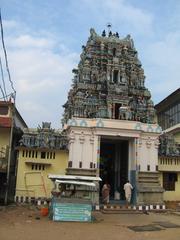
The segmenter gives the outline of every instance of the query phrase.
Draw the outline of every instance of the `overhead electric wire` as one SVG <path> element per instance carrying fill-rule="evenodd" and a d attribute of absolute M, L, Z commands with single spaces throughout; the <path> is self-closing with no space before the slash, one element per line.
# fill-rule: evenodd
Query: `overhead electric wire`
<path fill-rule="evenodd" d="M 4 99 L 4 97 L 7 99 L 8 97 L 12 97 L 12 93 L 9 94 L 5 96 L 2 97 L 0 97 L 0 99 Z M 3 93 L 5 93 L 3 92 Z M 2 87 L 1 87 L 2 88 Z M 3 89 L 2 90 L 3 90 Z"/>
<path fill-rule="evenodd" d="M 4 41 L 4 37 L 3 28 L 1 14 L 1 8 L 0 11 L 0 19 L 1 33 L 1 37 L 3 49 L 5 57 L 6 67 L 6 68 L 8 75 L 12 90 L 13 90 L 14 96 L 13 95 L 14 99 L 15 101 L 16 94 L 15 87 L 14 89 L 13 83 L 11 79 L 11 77 L 9 69 L 7 55 Z"/>
<path fill-rule="evenodd" d="M 7 100 L 7 95 L 5 83 L 4 78 L 4 76 L 2 64 L 1 57 L 0 58 L 0 62 L 1 74 L 3 85 L 3 91 L 5 96 L 5 100 Z"/>
<path fill-rule="evenodd" d="M 5 102 L 6 100 L 6 98 L 2 88 L 0 84 L 0 88 L 3 96 L 2 100 L 3 98 Z"/>

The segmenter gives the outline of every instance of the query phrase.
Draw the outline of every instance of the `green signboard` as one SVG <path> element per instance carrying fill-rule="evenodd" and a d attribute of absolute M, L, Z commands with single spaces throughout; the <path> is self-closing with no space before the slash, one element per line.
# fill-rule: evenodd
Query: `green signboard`
<path fill-rule="evenodd" d="M 91 216 L 92 208 L 91 204 L 87 204 L 71 203 L 67 203 L 55 202 L 53 205 L 53 220 L 56 221 L 76 221 L 87 222 L 91 221 Z"/>

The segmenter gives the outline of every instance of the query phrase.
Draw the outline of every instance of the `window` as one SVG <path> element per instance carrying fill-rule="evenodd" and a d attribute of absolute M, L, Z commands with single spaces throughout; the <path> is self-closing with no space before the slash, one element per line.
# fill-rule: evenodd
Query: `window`
<path fill-rule="evenodd" d="M 23 149 L 22 156 L 23 158 L 25 155 L 25 151 Z"/>
<path fill-rule="evenodd" d="M 82 168 L 82 162 L 80 160 L 79 164 L 79 168 Z"/>
<path fill-rule="evenodd" d="M 116 48 L 113 48 L 113 57 L 117 56 L 116 55 Z"/>
<path fill-rule="evenodd" d="M 169 106 L 169 108 L 163 112 L 161 114 L 160 112 L 159 119 L 159 123 L 163 129 L 165 129 L 175 125 L 176 124 L 180 122 L 180 118 L 179 103 L 177 102 L 173 104 L 174 105 Z"/>
<path fill-rule="evenodd" d="M 177 108 L 179 112 L 180 110 L 180 103 L 178 103 L 178 107 Z"/>
<path fill-rule="evenodd" d="M 115 103 L 115 119 L 119 119 L 120 115 L 119 117 L 119 110 L 122 105 L 123 104 Z"/>
<path fill-rule="evenodd" d="M 45 159 L 46 157 L 46 152 L 41 152 L 41 159 Z"/>
<path fill-rule="evenodd" d="M 171 172 L 164 172 L 163 175 L 163 188 L 167 191 L 175 191 L 175 183 L 177 180 L 177 173 Z"/>
<path fill-rule="evenodd" d="M 71 168 L 72 166 L 72 161 L 69 161 L 68 163 L 68 167 Z"/>
<path fill-rule="evenodd" d="M 53 154 L 53 159 L 55 159 L 55 151 Z"/>
<path fill-rule="evenodd" d="M 147 171 L 150 171 L 150 165 L 147 165 Z"/>
<path fill-rule="evenodd" d="M 0 115 L 7 115 L 8 113 L 8 106 L 0 106 Z"/>
<path fill-rule="evenodd" d="M 32 170 L 36 170 L 40 171 L 40 170 L 44 171 L 45 169 L 45 165 L 37 164 L 32 164 L 31 167 Z"/>
<path fill-rule="evenodd" d="M 118 82 L 118 70 L 114 70 L 113 78 L 113 82 L 116 83 Z"/>
<path fill-rule="evenodd" d="M 29 157 L 31 157 L 31 151 L 29 151 Z"/>
<path fill-rule="evenodd" d="M 90 162 L 90 168 L 93 168 L 93 162 Z"/>

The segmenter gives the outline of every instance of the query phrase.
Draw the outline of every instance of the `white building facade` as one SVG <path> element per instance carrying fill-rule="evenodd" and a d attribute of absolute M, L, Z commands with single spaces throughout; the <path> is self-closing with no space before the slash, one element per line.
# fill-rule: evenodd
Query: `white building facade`
<path fill-rule="evenodd" d="M 159 142 L 158 137 L 161 132 L 161 128 L 156 124 L 147 124 L 134 121 L 130 121 L 106 119 L 95 119 L 73 118 L 65 125 L 69 138 L 69 158 L 67 172 L 69 174 L 77 174 L 101 177 L 103 182 L 108 180 L 111 186 L 111 196 L 113 200 L 115 197 L 115 192 L 119 191 L 121 200 L 124 200 L 123 191 L 123 184 L 129 179 L 134 188 L 133 193 L 132 203 L 137 204 L 161 204 L 163 201 L 163 190 L 160 186 L 158 176 L 159 178 L 158 167 L 158 148 Z"/>

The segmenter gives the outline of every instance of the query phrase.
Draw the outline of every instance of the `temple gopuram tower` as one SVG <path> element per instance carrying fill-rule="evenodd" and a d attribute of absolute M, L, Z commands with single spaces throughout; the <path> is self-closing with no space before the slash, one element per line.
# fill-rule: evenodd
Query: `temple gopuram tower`
<path fill-rule="evenodd" d="M 133 40 L 129 34 L 124 38 L 120 38 L 118 33 L 113 33 L 109 30 L 107 35 L 104 30 L 101 36 L 96 33 L 94 29 L 90 29 L 90 35 L 86 45 L 82 47 L 82 51 L 77 69 L 73 69 L 74 77 L 72 87 L 68 94 L 68 99 L 64 106 L 63 125 L 67 132 L 69 139 L 69 159 L 67 173 L 77 175 L 101 176 L 102 180 L 101 186 L 107 180 L 111 186 L 111 199 L 115 198 L 115 193 L 119 192 L 122 201 L 124 198 L 123 184 L 129 179 L 134 187 L 132 202 L 135 204 L 160 204 L 163 200 L 162 196 L 163 190 L 160 186 L 158 177 L 158 137 L 161 132 L 161 128 L 155 123 L 155 112 L 150 92 L 144 85 L 145 79 L 144 71 L 138 56 L 137 50 L 135 49 Z"/>

